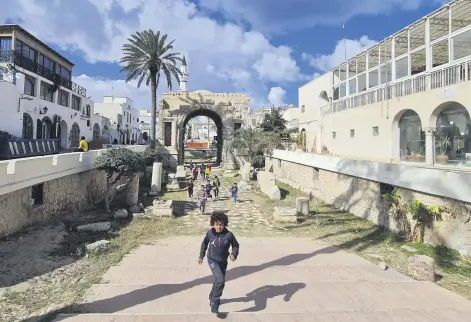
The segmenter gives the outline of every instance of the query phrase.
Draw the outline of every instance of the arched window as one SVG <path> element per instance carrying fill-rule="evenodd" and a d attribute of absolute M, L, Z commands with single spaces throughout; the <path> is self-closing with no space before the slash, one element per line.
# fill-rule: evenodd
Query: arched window
<path fill-rule="evenodd" d="M 34 128 L 33 121 L 30 115 L 26 113 L 23 114 L 23 118 L 22 137 L 25 139 L 33 139 L 33 132 Z"/>
<path fill-rule="evenodd" d="M 400 137 L 400 154 L 401 160 L 408 161 L 425 162 L 425 133 L 422 129 L 420 117 L 414 110 L 409 110 L 404 113 L 400 119 L 399 123 Z"/>
<path fill-rule="evenodd" d="M 469 165 L 471 165 L 471 121 L 470 116 L 466 108 L 461 104 L 453 102 L 442 110 L 437 117 L 435 136 L 436 148 L 436 162 L 441 163 L 457 164 L 462 163 Z"/>
<path fill-rule="evenodd" d="M 72 126 L 70 134 L 70 138 L 71 142 L 70 147 L 73 148 L 77 148 L 79 147 L 80 139 L 80 129 L 77 123 L 74 123 Z"/>
<path fill-rule="evenodd" d="M 94 140 L 99 138 L 101 133 L 99 124 L 95 123 L 93 127 L 93 138 Z"/>

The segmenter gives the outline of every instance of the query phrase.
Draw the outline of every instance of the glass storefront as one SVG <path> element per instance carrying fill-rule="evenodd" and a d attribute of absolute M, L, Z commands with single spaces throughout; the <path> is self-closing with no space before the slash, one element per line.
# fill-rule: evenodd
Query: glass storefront
<path fill-rule="evenodd" d="M 405 161 L 414 162 L 425 162 L 425 134 L 422 130 L 420 118 L 417 113 L 412 110 L 408 110 L 401 118 L 399 122 L 400 140 L 400 154 L 401 160 Z"/>
<path fill-rule="evenodd" d="M 469 114 L 465 107 L 457 103 L 453 103 L 444 109 L 438 116 L 437 121 L 435 135 L 435 144 L 436 148 L 435 155 L 435 162 L 441 164 L 445 164 L 464 165 L 471 166 L 471 122 Z"/>

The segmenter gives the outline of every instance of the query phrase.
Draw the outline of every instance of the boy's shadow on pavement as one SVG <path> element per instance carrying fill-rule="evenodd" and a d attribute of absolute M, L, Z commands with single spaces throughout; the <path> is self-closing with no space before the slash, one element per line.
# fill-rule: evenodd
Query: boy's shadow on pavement
<path fill-rule="evenodd" d="M 267 285 L 256 289 L 251 292 L 246 294 L 246 297 L 237 298 L 229 299 L 221 299 L 221 305 L 233 302 L 254 302 L 254 306 L 237 312 L 257 312 L 266 309 L 268 299 L 278 296 L 284 295 L 283 299 L 286 302 L 290 301 L 293 295 L 298 291 L 306 287 L 306 284 L 302 283 L 291 283 L 284 285 Z"/>

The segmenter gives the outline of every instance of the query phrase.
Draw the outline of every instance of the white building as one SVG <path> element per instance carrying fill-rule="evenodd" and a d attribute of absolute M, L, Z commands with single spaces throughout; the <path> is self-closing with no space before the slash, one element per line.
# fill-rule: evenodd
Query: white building
<path fill-rule="evenodd" d="M 151 122 L 151 111 L 147 110 L 139 110 L 139 119 L 140 123 L 139 125 L 141 132 L 142 143 L 145 144 L 149 143 L 150 136 Z M 158 137 L 158 112 L 157 110 L 155 128 L 156 137 Z"/>
<path fill-rule="evenodd" d="M 133 102 L 130 98 L 124 97 L 105 96 L 102 103 L 95 103 L 95 111 L 96 113 L 109 119 L 111 123 L 111 134 L 112 138 L 111 142 L 117 142 L 119 144 L 130 144 L 131 141 L 138 142 L 140 138 L 140 115 L 138 110 L 133 107 Z"/>
<path fill-rule="evenodd" d="M 17 25 L 0 25 L 0 110 L 3 116 L 0 120 L 0 130 L 8 132 L 13 136 L 24 138 L 61 138 L 61 147 L 65 149 L 78 147 L 81 135 L 88 140 L 92 140 L 94 128 L 96 133 L 102 133 L 101 119 L 95 122 L 93 101 L 86 95 L 86 89 L 72 82 L 72 73 L 74 64 L 66 58 Z"/>
<path fill-rule="evenodd" d="M 416 165 L 471 166 L 471 1 L 456 0 L 394 34 L 323 75 L 299 88 L 299 104 L 301 108 L 298 129 L 306 135 L 305 150 L 309 152 L 328 153 L 339 156 L 382 162 L 412 162 Z"/>
<path fill-rule="evenodd" d="M 187 141 L 196 142 L 207 142 L 211 143 L 217 135 L 217 128 L 214 122 L 209 118 L 204 116 L 200 116 L 200 117 L 192 119 L 188 122 L 185 135 Z"/>

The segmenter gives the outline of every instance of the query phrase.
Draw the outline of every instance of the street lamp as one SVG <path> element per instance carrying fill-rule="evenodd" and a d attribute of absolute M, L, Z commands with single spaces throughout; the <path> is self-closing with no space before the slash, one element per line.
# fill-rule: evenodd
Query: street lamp
<path fill-rule="evenodd" d="M 20 101 L 22 100 L 26 100 L 31 101 L 34 99 L 28 96 L 25 96 L 21 95 L 18 100 L 18 104 L 17 111 L 20 112 Z"/>

